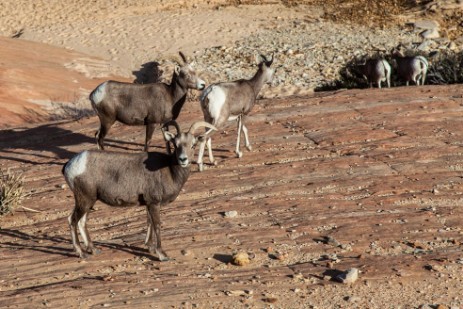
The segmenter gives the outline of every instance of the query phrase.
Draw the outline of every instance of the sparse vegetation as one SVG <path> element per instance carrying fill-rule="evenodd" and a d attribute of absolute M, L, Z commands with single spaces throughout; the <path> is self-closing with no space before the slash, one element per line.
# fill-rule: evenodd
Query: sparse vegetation
<path fill-rule="evenodd" d="M 425 57 L 429 60 L 430 64 L 425 84 L 436 85 L 463 83 L 463 52 L 458 53 L 452 52 L 441 52 L 432 56 L 425 53 L 414 50 L 407 50 L 403 53 L 407 56 L 412 56 L 421 55 Z M 384 58 L 392 65 L 391 86 L 397 86 L 405 84 L 397 78 L 397 67 L 395 62 L 390 54 L 384 55 L 385 54 L 375 53 L 377 54 L 363 55 L 347 62 L 340 70 L 338 79 L 329 82 L 315 89 L 315 91 L 321 91 L 334 90 L 344 88 L 350 89 L 355 88 L 364 88 L 368 87 L 366 80 L 359 71 L 357 65 L 362 63 L 369 58 Z"/>
<path fill-rule="evenodd" d="M 5 171 L 0 168 L 0 216 L 2 216 L 13 212 L 20 204 L 25 195 L 23 188 L 23 178 L 22 174 L 18 173 L 13 173 L 9 170 Z"/>
<path fill-rule="evenodd" d="M 95 113 L 87 97 L 87 96 L 76 97 L 73 103 L 55 102 L 51 102 L 51 114 L 49 118 L 52 121 L 60 120 L 65 119 L 69 119 L 78 120 L 82 118 L 91 116 L 95 115 Z"/>
<path fill-rule="evenodd" d="M 448 84 L 463 83 L 463 52 L 458 53 L 450 52 L 446 52 L 444 53 L 440 53 L 433 58 L 431 65 L 429 69 L 427 81 L 430 84 L 438 84 L 436 85 Z"/>

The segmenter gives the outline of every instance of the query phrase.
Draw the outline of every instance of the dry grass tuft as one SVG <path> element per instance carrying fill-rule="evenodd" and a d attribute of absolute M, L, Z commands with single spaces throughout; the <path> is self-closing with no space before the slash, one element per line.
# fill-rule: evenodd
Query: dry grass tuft
<path fill-rule="evenodd" d="M 13 212 L 20 204 L 25 195 L 23 188 L 23 178 L 22 174 L 13 173 L 9 170 L 5 171 L 0 169 L 0 216 L 2 216 Z"/>

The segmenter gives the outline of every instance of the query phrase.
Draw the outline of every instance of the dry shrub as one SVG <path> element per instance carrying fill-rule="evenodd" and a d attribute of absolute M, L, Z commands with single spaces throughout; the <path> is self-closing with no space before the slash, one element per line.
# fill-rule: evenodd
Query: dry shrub
<path fill-rule="evenodd" d="M 25 195 L 23 188 L 23 178 L 22 174 L 18 173 L 13 173 L 9 170 L 5 171 L 0 168 L 0 215 L 5 215 L 13 212 L 20 204 Z"/>
<path fill-rule="evenodd" d="M 66 119 L 78 120 L 85 117 L 89 117 L 95 115 L 95 113 L 87 96 L 83 96 L 79 97 L 76 97 L 72 103 L 54 102 L 51 103 L 51 113 L 48 120 L 54 121 Z"/>
<path fill-rule="evenodd" d="M 439 84 L 437 85 L 448 84 L 463 83 L 463 52 L 458 53 L 452 52 L 442 52 L 433 58 L 429 68 L 427 78 L 427 83 L 432 84 Z"/>

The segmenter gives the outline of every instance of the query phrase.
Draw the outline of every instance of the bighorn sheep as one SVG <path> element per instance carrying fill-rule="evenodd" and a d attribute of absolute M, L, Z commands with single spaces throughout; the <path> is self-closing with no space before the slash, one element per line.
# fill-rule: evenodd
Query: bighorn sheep
<path fill-rule="evenodd" d="M 165 262 L 168 258 L 161 246 L 161 234 L 160 207 L 175 200 L 190 174 L 190 163 L 194 155 L 193 145 L 197 142 L 194 133 L 198 128 L 203 126 L 215 130 L 214 126 L 203 121 L 197 122 L 192 125 L 187 133 L 182 133 L 174 120 L 164 125 L 163 129 L 172 123 L 177 129 L 177 135 L 163 130 L 164 138 L 174 145 L 174 153 L 170 154 L 155 152 L 132 153 L 108 152 L 97 150 L 81 152 L 68 161 L 63 168 L 63 174 L 70 188 L 74 192 L 75 206 L 71 214 L 68 218 L 74 249 L 81 258 L 85 258 L 88 253 L 98 253 L 91 240 L 86 225 L 87 215 L 91 207 L 99 200 L 111 206 L 146 205 L 148 220 L 146 243 L 151 253 L 156 252 L 160 260 Z M 86 247 L 84 252 L 80 244 L 77 232 L 78 227 Z"/>
<path fill-rule="evenodd" d="M 199 78 L 188 61 L 184 54 L 181 51 L 179 54 L 184 62 L 183 66 L 175 68 L 170 85 L 164 83 L 144 84 L 139 84 L 125 83 L 114 81 L 107 81 L 99 85 L 90 93 L 90 101 L 100 120 L 100 127 L 95 135 L 99 149 L 104 149 L 103 141 L 109 130 L 116 120 L 128 125 L 146 125 L 146 136 L 144 150 L 148 151 L 150 141 L 156 124 L 162 124 L 172 120 L 176 120 L 186 99 L 187 89 L 194 89 L 202 90 L 205 86 L 205 82 Z"/>
<path fill-rule="evenodd" d="M 378 88 L 381 88 L 381 83 L 382 81 L 386 82 L 388 88 L 390 88 L 391 67 L 387 61 L 383 59 L 368 59 L 365 64 L 357 65 L 360 71 L 367 80 L 369 84 L 370 88 L 372 88 L 374 83 L 378 84 Z"/>
<path fill-rule="evenodd" d="M 412 80 L 416 85 L 420 85 L 420 79 L 421 81 L 421 85 L 424 85 L 425 80 L 429 64 L 425 57 L 421 56 L 409 56 L 405 57 L 402 52 L 398 51 L 393 51 L 393 57 L 396 61 L 397 65 L 397 71 L 399 78 L 405 80 L 407 87 Z"/>
<path fill-rule="evenodd" d="M 249 80 L 242 79 L 230 82 L 223 82 L 210 85 L 201 94 L 200 101 L 205 121 L 212 124 L 218 128 L 223 127 L 227 121 L 233 120 L 237 119 L 238 123 L 237 143 L 235 152 L 238 157 L 242 156 L 240 149 L 240 140 L 241 130 L 244 134 L 246 147 L 250 152 L 252 149 L 248 136 L 248 130 L 244 124 L 245 118 L 251 111 L 255 103 L 257 95 L 265 83 L 271 82 L 275 71 L 271 67 L 274 57 L 269 60 L 264 56 L 255 57 L 258 64 L 258 69 L 254 76 Z M 203 158 L 205 146 L 207 144 L 210 162 L 215 165 L 215 162 L 212 153 L 211 137 L 210 136 L 211 130 L 208 130 L 204 139 L 200 140 L 200 145 L 197 162 L 199 166 L 199 170 L 203 171 Z"/>

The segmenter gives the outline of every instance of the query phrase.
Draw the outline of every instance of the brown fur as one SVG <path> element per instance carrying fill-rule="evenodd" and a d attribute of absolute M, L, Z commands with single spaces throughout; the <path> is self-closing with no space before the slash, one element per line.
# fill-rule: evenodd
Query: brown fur
<path fill-rule="evenodd" d="M 224 127 L 226 123 L 234 118 L 238 119 L 238 133 L 236 149 L 235 152 L 239 158 L 242 154 L 239 149 L 240 145 L 240 141 L 241 129 L 244 132 L 247 150 L 251 150 L 251 146 L 248 139 L 247 128 L 245 125 L 245 118 L 251 111 L 256 101 L 257 96 L 264 84 L 271 81 L 273 77 L 273 71 L 270 67 L 273 62 L 273 55 L 271 60 L 267 60 L 263 55 L 261 60 L 258 65 L 258 70 L 250 80 L 242 79 L 230 82 L 224 82 L 211 85 L 205 90 L 201 96 L 201 105 L 205 121 L 212 124 L 218 128 Z M 209 94 L 215 87 L 219 87 L 225 93 L 225 101 L 219 115 L 215 117 L 210 112 L 210 104 L 215 104 L 209 99 Z M 209 158 L 212 164 L 215 161 L 212 155 L 211 142 L 212 131 L 207 133 L 207 138 L 200 141 L 200 148 L 197 161 L 200 171 L 202 171 L 202 158 L 206 142 L 209 150 Z"/>
<path fill-rule="evenodd" d="M 74 248 L 81 258 L 85 258 L 86 254 L 81 247 L 77 234 L 77 227 L 82 228 L 81 232 L 88 253 L 98 253 L 89 236 L 86 226 L 86 215 L 97 200 L 101 201 L 111 206 L 120 206 L 143 205 L 147 207 L 148 223 L 147 242 L 150 252 L 156 252 L 161 260 L 166 260 L 167 256 L 161 246 L 160 223 L 160 207 L 175 200 L 190 174 L 190 161 L 194 154 L 193 146 L 196 140 L 193 134 L 199 125 L 215 129 L 209 124 L 201 122 L 193 125 L 188 133 L 178 132 L 177 136 L 165 130 L 164 135 L 167 141 L 173 142 L 175 150 L 173 154 L 167 154 L 155 152 L 141 153 L 129 153 L 94 151 L 86 151 L 85 171 L 80 174 L 72 176 L 73 164 L 81 164 L 78 160 L 71 159 L 63 169 L 65 177 L 74 194 L 75 200 L 75 206 L 69 220 Z M 76 156 L 83 156 L 83 152 Z"/>
<path fill-rule="evenodd" d="M 175 70 L 170 84 L 161 83 L 147 84 L 139 84 L 125 83 L 114 81 L 106 81 L 104 98 L 99 102 L 94 102 L 94 94 L 98 89 L 99 85 L 90 95 L 90 99 L 95 110 L 100 120 L 100 128 L 95 134 L 99 150 L 104 148 L 104 139 L 114 122 L 117 121 L 129 125 L 146 125 L 146 134 L 144 150 L 148 151 L 150 141 L 156 124 L 162 124 L 172 120 L 176 120 L 185 102 L 188 89 L 204 89 L 204 83 L 197 76 L 195 72 L 191 67 L 182 53 L 180 53 L 185 63 L 182 67 Z"/>

